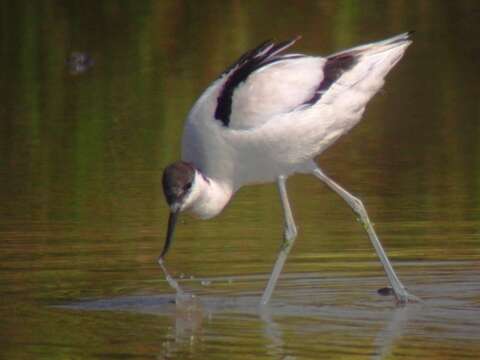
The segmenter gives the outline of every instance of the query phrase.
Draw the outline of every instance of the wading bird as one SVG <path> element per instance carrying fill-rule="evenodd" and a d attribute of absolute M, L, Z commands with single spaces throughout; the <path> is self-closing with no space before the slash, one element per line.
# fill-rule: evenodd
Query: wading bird
<path fill-rule="evenodd" d="M 373 228 L 363 203 L 331 179 L 319 168 L 314 159 L 359 122 L 368 102 L 383 85 L 385 76 L 398 62 L 411 42 L 409 32 L 388 39 L 360 46 L 323 57 L 284 53 L 298 38 L 281 43 L 265 42 L 246 53 L 207 88 L 191 109 L 184 128 L 182 143 L 182 160 L 169 165 L 164 171 L 162 181 L 164 194 L 170 210 L 166 239 L 159 261 L 163 260 L 171 244 L 177 218 L 180 212 L 187 211 L 203 219 L 211 218 L 219 214 L 240 187 L 251 184 L 276 181 L 284 214 L 284 231 L 283 242 L 268 283 L 261 299 L 261 304 L 268 303 L 289 252 L 297 235 L 297 230 L 287 195 L 286 184 L 287 177 L 297 173 L 312 174 L 324 183 L 349 205 L 362 223 L 383 266 L 397 302 L 404 303 L 418 299 L 406 291 L 390 263 Z"/>

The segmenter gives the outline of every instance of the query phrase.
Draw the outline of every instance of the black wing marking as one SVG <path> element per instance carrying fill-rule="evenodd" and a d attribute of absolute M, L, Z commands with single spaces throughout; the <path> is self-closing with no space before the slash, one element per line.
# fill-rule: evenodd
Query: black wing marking
<path fill-rule="evenodd" d="M 238 60 L 223 73 L 224 76 L 228 76 L 217 99 L 217 106 L 214 115 L 216 119 L 221 121 L 224 126 L 228 126 L 230 121 L 233 94 L 237 86 L 248 78 L 248 76 L 258 69 L 271 63 L 287 59 L 303 57 L 303 55 L 277 55 L 295 43 L 300 37 L 287 41 L 281 42 L 276 44 L 270 41 L 265 41 L 255 48 L 242 55 Z"/>
<path fill-rule="evenodd" d="M 353 68 L 359 61 L 362 55 L 368 51 L 369 47 L 364 46 L 361 46 L 334 54 L 328 57 L 324 67 L 324 77 L 311 98 L 301 105 L 311 106 L 318 102 L 323 95 L 341 76 L 345 72 Z M 409 39 L 409 38 L 415 31 L 410 31 L 408 32 L 397 36 L 393 38 L 378 42 L 380 44 L 390 44 L 401 43 Z"/>
<path fill-rule="evenodd" d="M 311 98 L 301 105 L 306 105 L 311 106 L 318 102 L 322 96 L 341 75 L 346 71 L 352 68 L 356 64 L 358 60 L 358 55 L 354 52 L 348 52 L 328 57 L 324 67 L 324 77 Z"/>

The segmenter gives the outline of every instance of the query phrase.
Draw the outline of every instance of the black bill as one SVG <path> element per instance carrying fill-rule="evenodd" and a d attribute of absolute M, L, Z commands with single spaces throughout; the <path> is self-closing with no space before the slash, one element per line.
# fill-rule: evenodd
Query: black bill
<path fill-rule="evenodd" d="M 167 232 L 166 239 L 163 250 L 162 251 L 160 255 L 160 259 L 163 259 L 164 257 L 167 253 L 171 245 L 173 237 L 175 227 L 179 212 L 179 210 L 178 210 L 174 212 L 171 212 L 169 216 Z"/>

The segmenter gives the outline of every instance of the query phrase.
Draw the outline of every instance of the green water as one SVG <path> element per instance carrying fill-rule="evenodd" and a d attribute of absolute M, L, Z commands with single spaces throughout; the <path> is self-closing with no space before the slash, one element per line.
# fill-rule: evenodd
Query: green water
<path fill-rule="evenodd" d="M 0 358 L 5 359 L 304 359 L 477 359 L 480 348 L 480 121 L 478 64 L 480 57 L 480 5 L 475 1 L 301 1 L 297 2 L 259 1 L 101 1 L 44 2 L 4 1 L 0 3 L 0 313 Z M 275 185 L 242 188 L 222 215 L 208 222 L 182 216 L 166 265 L 184 288 L 196 294 L 203 308 L 194 314 L 178 312 L 172 302 L 174 295 L 156 262 L 164 240 L 167 215 L 160 184 L 162 168 L 178 158 L 183 120 L 195 99 L 214 77 L 246 50 L 267 38 L 284 39 L 302 35 L 294 51 L 322 55 L 364 42 L 381 39 L 411 29 L 417 30 L 413 44 L 367 109 L 363 122 L 317 160 L 325 172 L 363 200 L 377 231 L 403 283 L 425 303 L 396 309 L 391 298 L 377 295 L 376 290 L 388 284 L 365 233 L 347 206 L 313 177 L 298 176 L 289 180 L 288 187 L 299 234 L 269 308 L 258 310 L 257 305 L 281 243 L 282 213 Z M 84 69 L 74 69 L 74 57 L 79 53 L 89 55 Z"/>

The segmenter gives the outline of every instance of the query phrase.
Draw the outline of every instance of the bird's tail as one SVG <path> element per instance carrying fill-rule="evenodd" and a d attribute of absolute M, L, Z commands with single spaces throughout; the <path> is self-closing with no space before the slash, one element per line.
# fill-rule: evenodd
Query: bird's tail
<path fill-rule="evenodd" d="M 408 46 L 412 42 L 410 38 L 414 31 L 409 31 L 384 40 L 362 45 L 332 54 L 327 58 L 333 58 L 348 54 L 353 56 L 372 55 L 379 53 L 402 46 Z"/>
<path fill-rule="evenodd" d="M 412 42 L 410 39 L 412 32 L 408 32 L 380 41 L 368 44 L 362 45 L 333 54 L 327 57 L 327 66 L 329 62 L 335 71 L 335 64 L 347 64 L 348 69 L 343 69 L 335 82 L 325 98 L 326 102 L 332 101 L 340 95 L 350 90 L 357 91 L 364 95 L 359 97 L 360 102 L 366 102 L 381 88 L 384 82 L 384 78 L 387 74 L 398 62 L 402 57 L 406 49 Z"/>

